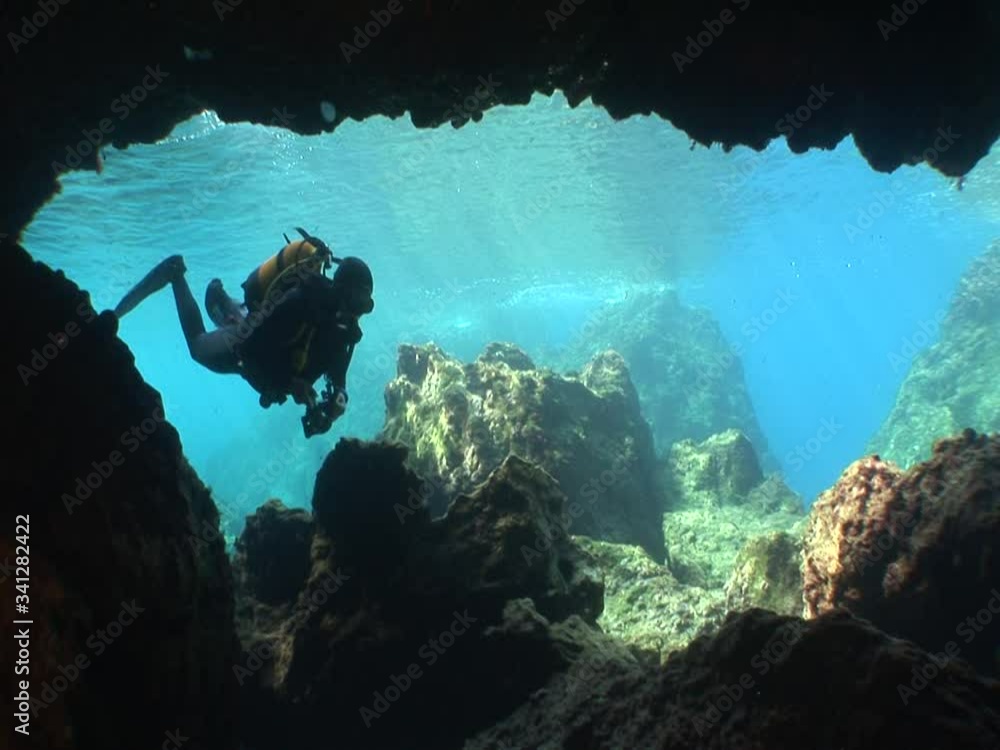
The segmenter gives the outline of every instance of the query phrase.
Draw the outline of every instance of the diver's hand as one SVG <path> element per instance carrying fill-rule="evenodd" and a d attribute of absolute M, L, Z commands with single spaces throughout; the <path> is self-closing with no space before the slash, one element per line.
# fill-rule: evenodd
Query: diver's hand
<path fill-rule="evenodd" d="M 317 395 L 312 385 L 300 378 L 294 377 L 291 380 L 291 394 L 296 404 L 304 404 L 310 408 L 314 407 L 316 403 Z"/>
<path fill-rule="evenodd" d="M 346 391 L 338 387 L 334 392 L 334 397 L 332 405 L 332 409 L 336 415 L 338 417 L 344 413 L 346 409 L 348 399 Z"/>

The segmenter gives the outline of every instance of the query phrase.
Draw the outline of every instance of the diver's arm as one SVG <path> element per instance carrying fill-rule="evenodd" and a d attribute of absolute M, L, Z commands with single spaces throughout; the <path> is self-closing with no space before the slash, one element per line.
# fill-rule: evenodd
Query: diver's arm
<path fill-rule="evenodd" d="M 335 390 L 346 391 L 346 376 L 353 356 L 354 348 L 354 344 L 349 344 L 345 349 L 339 350 L 334 354 L 329 368 L 326 375 Z"/>

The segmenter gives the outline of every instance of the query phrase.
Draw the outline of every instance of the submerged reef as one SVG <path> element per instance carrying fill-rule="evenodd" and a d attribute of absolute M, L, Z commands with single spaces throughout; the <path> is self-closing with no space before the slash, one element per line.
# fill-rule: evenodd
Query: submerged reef
<path fill-rule="evenodd" d="M 6 442 L 2 476 L 9 514 L 0 533 L 2 635 L 5 697 L 12 701 L 28 682 L 30 735 L 14 734 L 7 701 L 3 746 L 51 749 L 161 747 L 165 732 L 177 729 L 196 747 L 233 748 L 232 718 L 236 713 L 237 689 L 230 670 L 239 647 L 234 628 L 231 575 L 212 498 L 187 461 L 160 394 L 144 382 L 127 347 L 117 337 L 117 319 L 92 309 L 88 295 L 59 273 L 33 260 L 22 249 L 8 245 L 0 255 L 3 276 L 14 290 L 32 288 L 31 296 L 4 296 L 3 312 L 11 324 L 4 344 L 12 356 L 5 421 L 15 439 Z M 13 658 L 16 635 L 30 655 Z M 15 674 L 15 658 L 28 670 Z"/>
<path fill-rule="evenodd" d="M 651 424 L 657 449 L 661 454 L 669 451 L 673 443 L 686 439 L 698 441 L 729 429 L 737 429 L 745 434 L 764 464 L 769 468 L 776 465 L 769 455 L 766 441 L 759 425 L 745 384 L 741 360 L 741 344 L 729 344 L 710 311 L 685 306 L 674 291 L 631 294 L 627 301 L 606 306 L 593 316 L 559 359 L 557 366 L 563 369 L 580 368 L 593 354 L 608 350 L 618 351 L 625 360 L 638 394 L 643 414 Z"/>
<path fill-rule="evenodd" d="M 509 343 L 491 343 L 473 363 L 465 364 L 449 356 L 435 345 L 399 347 L 397 377 L 386 386 L 386 422 L 380 437 L 410 445 L 409 463 L 425 480 L 411 505 L 426 501 L 438 514 L 452 493 L 470 491 L 512 453 L 536 464 L 552 475 L 569 496 L 570 532 L 608 541 L 639 544 L 656 560 L 662 560 L 661 504 L 652 440 L 624 361 L 614 351 L 595 355 L 577 378 L 538 368 L 524 352 Z"/>
<path fill-rule="evenodd" d="M 996 552 L 1000 535 L 1000 435 L 986 436 L 969 430 L 960 435 L 935 442 L 932 459 L 903 472 L 898 466 L 870 456 L 848 466 L 835 486 L 823 493 L 812 508 L 803 549 L 805 615 L 813 617 L 836 608 L 847 608 L 887 632 L 913 641 L 932 651 L 953 650 L 983 673 L 1000 676 L 1000 558 Z"/>
<path fill-rule="evenodd" d="M 1000 317 L 1000 241 L 997 241 L 965 271 L 948 308 L 922 322 L 901 344 L 900 349 L 889 354 L 889 363 L 893 370 L 908 367 L 909 371 L 899 390 L 893 409 L 866 450 L 907 468 L 927 458 L 933 442 L 940 437 L 955 434 L 967 428 L 983 432 L 1000 431 L 1000 340 L 996 332 Z M 937 341 L 925 351 L 916 351 L 937 337 Z"/>

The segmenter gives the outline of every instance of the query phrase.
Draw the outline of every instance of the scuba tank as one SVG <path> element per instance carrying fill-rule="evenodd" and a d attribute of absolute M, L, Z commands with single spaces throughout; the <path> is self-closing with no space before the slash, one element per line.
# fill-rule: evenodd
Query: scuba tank
<path fill-rule="evenodd" d="M 332 253 L 323 241 L 310 235 L 304 229 L 296 227 L 304 239 L 292 242 L 285 234 L 286 245 L 252 272 L 243 284 L 245 304 L 248 310 L 259 310 L 266 300 L 280 294 L 282 287 L 292 287 L 303 272 L 313 272 L 321 275 L 331 266 L 333 259 Z"/>

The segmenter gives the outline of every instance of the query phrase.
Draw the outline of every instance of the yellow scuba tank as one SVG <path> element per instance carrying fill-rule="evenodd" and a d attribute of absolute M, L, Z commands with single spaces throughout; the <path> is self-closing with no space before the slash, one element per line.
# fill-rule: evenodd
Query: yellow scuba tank
<path fill-rule="evenodd" d="M 295 277 L 299 272 L 306 271 L 321 273 L 332 263 L 332 253 L 323 241 L 311 236 L 302 229 L 297 228 L 304 239 L 296 241 L 290 241 L 285 237 L 287 243 L 283 248 L 253 271 L 242 285 L 248 310 L 258 310 L 270 295 L 279 293 L 283 286 L 290 286 L 287 282 L 294 283 Z"/>

